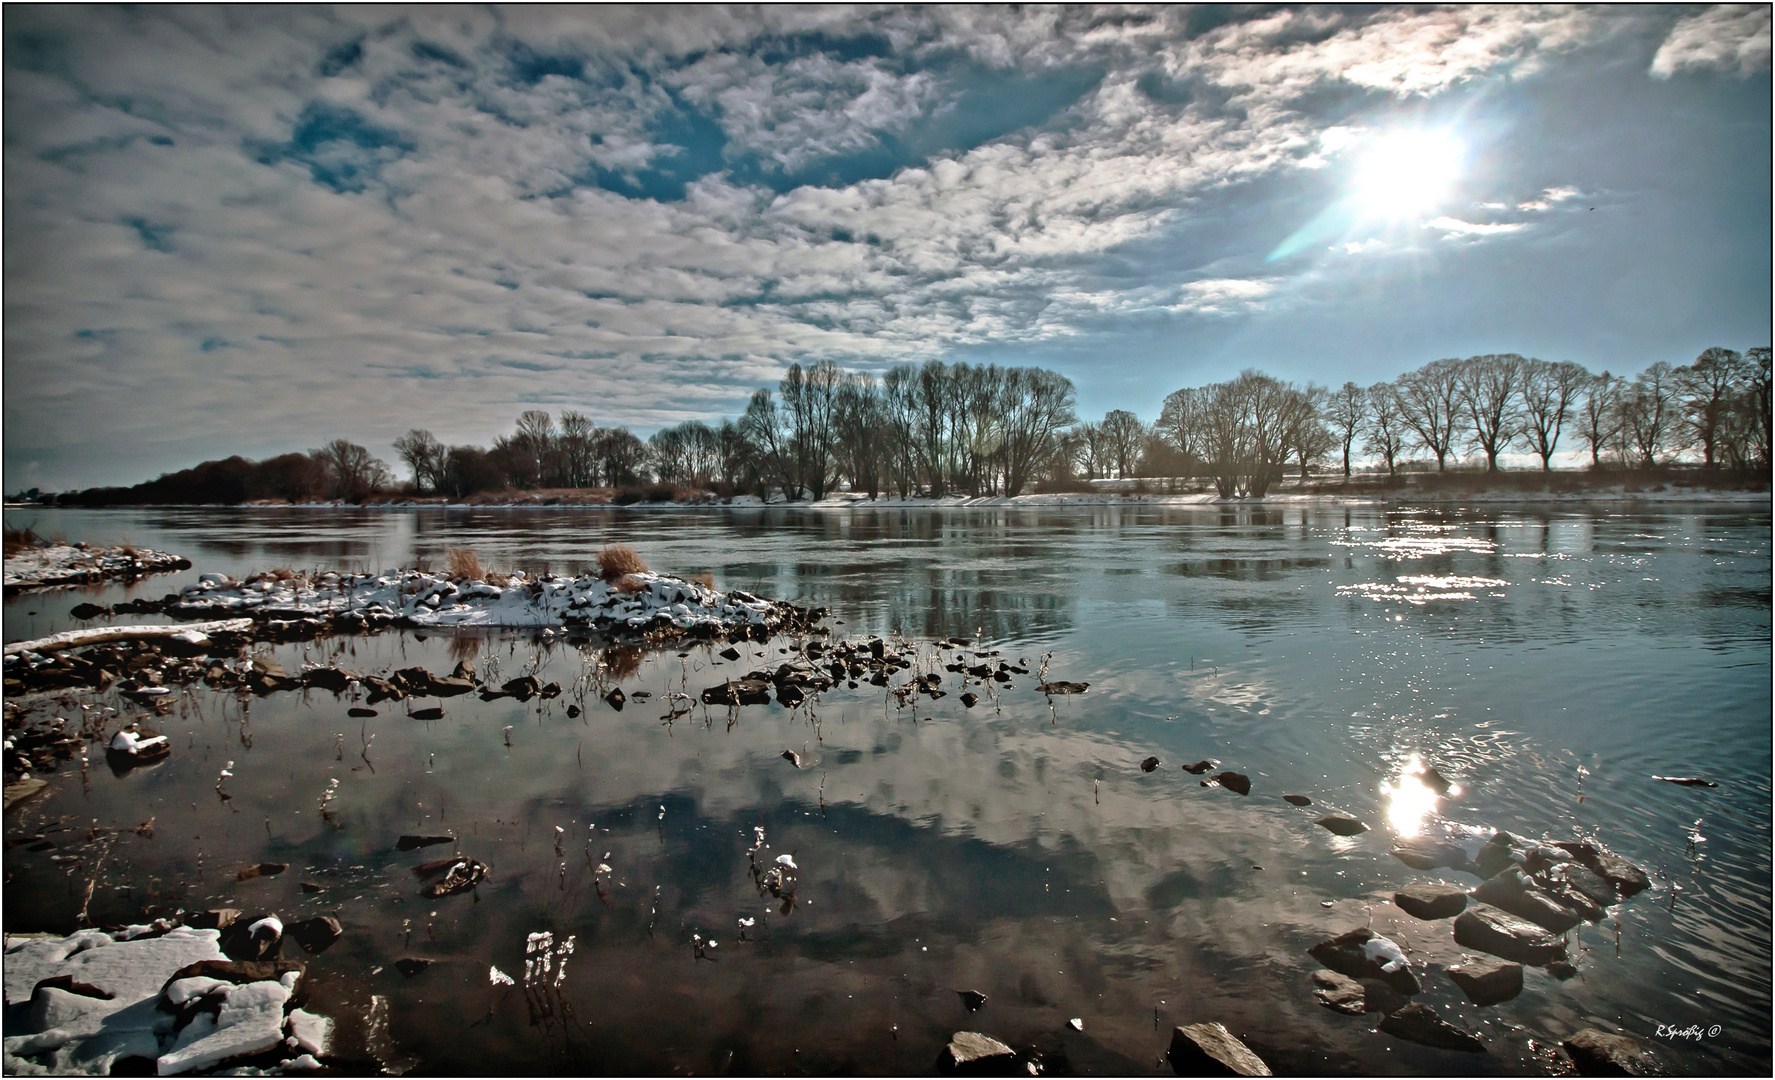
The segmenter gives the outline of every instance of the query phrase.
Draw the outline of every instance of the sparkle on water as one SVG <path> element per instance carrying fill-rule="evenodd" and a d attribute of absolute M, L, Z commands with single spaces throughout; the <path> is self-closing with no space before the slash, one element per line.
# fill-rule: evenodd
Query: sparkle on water
<path fill-rule="evenodd" d="M 1425 765 L 1418 754 L 1411 754 L 1403 764 L 1398 776 L 1380 784 L 1380 791 L 1387 801 L 1387 815 L 1389 823 L 1399 837 L 1414 837 L 1422 831 L 1427 819 L 1436 812 L 1439 801 L 1438 793 L 1424 782 Z M 1453 796 L 1459 796 L 1460 787 L 1451 785 L 1448 793 Z"/>

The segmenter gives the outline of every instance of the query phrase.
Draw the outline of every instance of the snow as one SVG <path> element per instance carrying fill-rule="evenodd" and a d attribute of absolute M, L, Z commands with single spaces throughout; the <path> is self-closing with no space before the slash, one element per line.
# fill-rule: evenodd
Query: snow
<path fill-rule="evenodd" d="M 261 928 L 268 929 L 272 938 L 281 937 L 284 931 L 284 927 L 280 919 L 275 915 L 269 915 L 249 925 L 247 929 L 248 938 L 257 937 Z M 231 775 L 225 769 L 223 775 Z"/>
<path fill-rule="evenodd" d="M 1397 972 L 1406 966 L 1407 960 L 1397 943 L 1385 937 L 1377 935 L 1368 939 L 1362 946 L 1364 954 L 1368 959 L 1379 962 L 1383 971 L 1390 973 Z"/>
<path fill-rule="evenodd" d="M 137 755 L 164 747 L 168 745 L 168 739 L 164 736 L 141 737 L 135 732 L 126 729 L 118 732 L 114 737 L 110 745 L 110 749 Z"/>
<path fill-rule="evenodd" d="M 260 612 L 282 618 L 323 616 L 392 620 L 397 618 L 425 627 L 558 627 L 568 624 L 613 623 L 641 629 L 659 618 L 683 630 L 706 625 L 724 629 L 736 625 L 770 624 L 775 606 L 741 592 L 723 593 L 667 575 L 645 572 L 629 575 L 619 588 L 595 575 L 526 577 L 516 574 L 503 587 L 476 580 L 455 580 L 420 570 L 391 570 L 379 575 L 333 575 L 243 584 L 210 574 L 185 589 L 169 614 Z"/>
<path fill-rule="evenodd" d="M 51 544 L 46 546 L 26 549 L 6 556 L 0 578 L 7 590 L 74 584 L 177 568 L 178 564 L 190 565 L 185 560 L 166 552 L 147 549 L 126 550 L 122 547 L 90 547 L 86 545 Z"/>
<path fill-rule="evenodd" d="M 323 1055 L 329 1052 L 333 1028 L 333 1020 L 299 1008 L 291 1010 L 288 1017 L 288 1029 L 298 1048 L 307 1054 Z"/>
<path fill-rule="evenodd" d="M 187 1038 L 191 1030 L 208 1019 L 208 1013 L 202 1013 L 189 1024 L 173 1048 L 158 1058 L 156 1071 L 163 1077 L 216 1066 L 233 1058 L 264 1052 L 276 1046 L 283 1040 L 284 1010 L 292 990 L 282 982 L 267 981 L 230 986 L 211 1029 L 200 1032 L 195 1038 Z"/>

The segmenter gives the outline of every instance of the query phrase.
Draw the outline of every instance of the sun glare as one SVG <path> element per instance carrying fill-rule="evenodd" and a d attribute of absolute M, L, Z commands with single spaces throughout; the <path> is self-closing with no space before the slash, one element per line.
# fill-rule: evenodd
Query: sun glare
<path fill-rule="evenodd" d="M 1455 136 L 1443 130 L 1395 131 L 1375 137 L 1360 151 L 1353 180 L 1353 195 L 1365 214 L 1381 217 L 1402 217 L 1430 210 L 1446 198 L 1461 172 L 1465 148 Z"/>
<path fill-rule="evenodd" d="M 1423 781 L 1425 767 L 1420 757 L 1414 753 L 1402 766 L 1399 776 L 1391 781 L 1383 781 L 1380 786 L 1381 793 L 1386 798 L 1388 819 L 1396 834 L 1402 837 L 1414 837 L 1421 831 L 1427 818 L 1435 813 L 1438 803 L 1438 794 Z M 1450 788 L 1451 795 L 1458 793 L 1458 788 Z"/>

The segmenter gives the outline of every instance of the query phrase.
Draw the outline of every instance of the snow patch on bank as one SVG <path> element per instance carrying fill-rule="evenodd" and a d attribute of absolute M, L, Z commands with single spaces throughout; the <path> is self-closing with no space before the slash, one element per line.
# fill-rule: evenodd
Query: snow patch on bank
<path fill-rule="evenodd" d="M 188 560 L 163 551 L 122 547 L 95 547 L 57 543 L 41 547 L 27 548 L 5 556 L 0 581 L 6 590 L 74 585 L 190 567 Z"/>

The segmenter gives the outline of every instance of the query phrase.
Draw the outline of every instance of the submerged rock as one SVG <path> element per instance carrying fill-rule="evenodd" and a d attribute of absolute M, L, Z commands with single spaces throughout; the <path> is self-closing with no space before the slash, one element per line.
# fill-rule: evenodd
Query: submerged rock
<path fill-rule="evenodd" d="M 1573 859 L 1609 883 L 1621 899 L 1626 899 L 1649 887 L 1649 879 L 1644 871 L 1622 857 L 1592 842 L 1586 841 L 1559 841 L 1552 845 L 1569 853 Z"/>
<path fill-rule="evenodd" d="M 1450 841 L 1424 837 L 1401 838 L 1389 853 L 1411 868 L 1426 871 L 1444 867 L 1480 876 L 1479 868 L 1461 845 Z"/>
<path fill-rule="evenodd" d="M 1143 772 L 1149 773 L 1155 770 L 1161 761 L 1157 756 L 1149 756 L 1140 763 L 1140 767 Z"/>
<path fill-rule="evenodd" d="M 1486 904 L 1480 903 L 1471 906 L 1456 918 L 1454 925 L 1454 939 L 1458 944 L 1523 964 L 1540 966 L 1566 958 L 1566 947 L 1563 941 L 1533 923 Z"/>
<path fill-rule="evenodd" d="M 1245 774 L 1229 771 L 1224 771 L 1200 783 L 1203 787 L 1218 785 L 1243 795 L 1248 795 L 1251 787 L 1250 778 Z"/>
<path fill-rule="evenodd" d="M 1420 1002 L 1414 1002 L 1386 1016 L 1379 1026 L 1380 1030 L 1401 1039 L 1436 1048 L 1474 1053 L 1485 1053 L 1484 1043 L 1474 1033 L 1455 1026 L 1441 1019 L 1432 1008 Z"/>
<path fill-rule="evenodd" d="M 1274 1075 L 1262 1059 L 1221 1024 L 1217 1022 L 1175 1027 L 1167 1055 L 1169 1062 L 1178 1076 L 1219 1075 L 1268 1077 Z"/>
<path fill-rule="evenodd" d="M 1185 764 L 1181 766 L 1182 770 L 1195 775 L 1200 775 L 1207 772 L 1214 767 L 1216 763 L 1208 759 L 1204 759 L 1197 762 L 1189 764 Z"/>
<path fill-rule="evenodd" d="M 1400 993 L 1408 995 L 1420 993 L 1421 987 L 1396 943 L 1365 928 L 1357 928 L 1309 947 L 1308 953 L 1328 968 L 1346 976 L 1358 979 L 1369 978 L 1379 980 Z"/>
<path fill-rule="evenodd" d="M 703 704 L 718 705 L 760 705 L 769 703 L 772 686 L 770 682 L 760 679 L 747 678 L 739 680 L 729 680 L 723 684 L 705 689 L 700 693 Z"/>
<path fill-rule="evenodd" d="M 939 1059 L 939 1066 L 942 1071 L 968 1075 L 1009 1074 L 1015 1069 L 1017 1055 L 1009 1046 L 989 1036 L 980 1033 L 963 1031 L 954 1033 Z"/>
<path fill-rule="evenodd" d="M 1316 824 L 1339 836 L 1349 837 L 1368 831 L 1368 826 L 1353 816 L 1339 813 L 1325 815 L 1316 820 Z"/>
<path fill-rule="evenodd" d="M 1523 987 L 1523 970 L 1520 964 L 1487 957 L 1479 957 L 1445 969 L 1450 978 L 1459 986 L 1467 998 L 1476 1005 L 1487 1006 L 1513 999 L 1520 994 Z"/>
<path fill-rule="evenodd" d="M 978 695 L 972 692 L 965 692 L 960 695 L 960 700 L 966 708 L 972 708 L 978 703 L 979 699 Z"/>
<path fill-rule="evenodd" d="M 1295 794 L 1286 794 L 1282 796 L 1284 800 L 1297 807 L 1304 807 L 1312 804 L 1312 800 L 1308 797 Z"/>
<path fill-rule="evenodd" d="M 1349 1015 L 1360 1016 L 1367 1012 L 1367 992 L 1363 984 L 1355 979 L 1333 971 L 1322 969 L 1313 972 L 1314 996 L 1324 1006 Z"/>
<path fill-rule="evenodd" d="M 1484 882 L 1471 892 L 1474 899 L 1527 920 L 1554 934 L 1560 934 L 1581 922 L 1578 914 L 1535 887 L 1526 875 L 1515 869 L 1506 869 Z"/>
<path fill-rule="evenodd" d="M 1587 1028 L 1576 1033 L 1561 1044 L 1581 1074 L 1588 1076 L 1622 1075 L 1633 1076 L 1651 1075 L 1657 1071 L 1656 1064 L 1641 1043 L 1628 1036 L 1606 1032 L 1595 1028 Z"/>
<path fill-rule="evenodd" d="M 449 843 L 455 843 L 456 837 L 448 835 L 430 835 L 404 834 L 397 839 L 396 851 L 410 851 L 426 846 Z"/>
<path fill-rule="evenodd" d="M 964 1008 L 971 1013 L 979 1010 L 988 1000 L 987 995 L 974 990 L 958 990 L 957 994 Z"/>
<path fill-rule="evenodd" d="M 1458 887 L 1436 883 L 1414 882 L 1393 894 L 1395 905 L 1410 915 L 1423 920 L 1434 920 L 1452 917 L 1461 913 L 1468 904 L 1468 894 Z"/>

